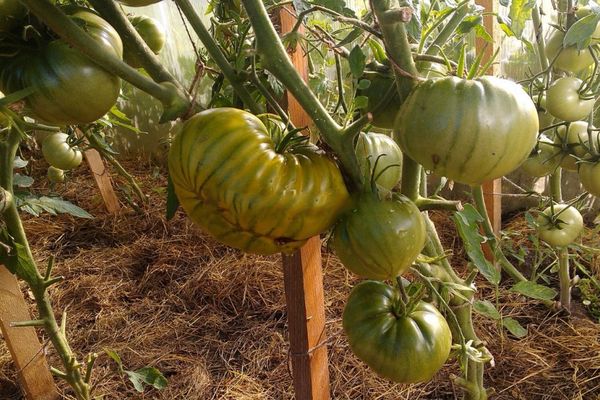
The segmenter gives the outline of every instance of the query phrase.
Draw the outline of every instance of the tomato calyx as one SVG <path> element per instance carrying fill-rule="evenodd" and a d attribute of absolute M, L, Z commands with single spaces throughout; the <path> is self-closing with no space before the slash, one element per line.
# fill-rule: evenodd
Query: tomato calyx
<path fill-rule="evenodd" d="M 416 307 L 422 300 L 425 295 L 425 288 L 421 286 L 415 290 L 414 284 L 398 275 L 396 278 L 396 282 L 398 293 L 397 297 L 395 299 L 396 301 L 391 303 L 391 312 L 397 320 L 408 317 L 412 314 Z"/>

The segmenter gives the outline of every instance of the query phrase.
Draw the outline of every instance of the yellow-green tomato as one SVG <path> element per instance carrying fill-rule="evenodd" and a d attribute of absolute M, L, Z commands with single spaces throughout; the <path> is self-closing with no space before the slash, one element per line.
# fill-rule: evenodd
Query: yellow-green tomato
<path fill-rule="evenodd" d="M 69 135 L 59 132 L 48 135 L 42 142 L 42 152 L 47 162 L 54 167 L 63 170 L 70 170 L 79 166 L 82 160 L 82 154 L 80 150 L 75 147 L 72 147 L 68 142 Z"/>
<path fill-rule="evenodd" d="M 549 113 L 555 117 L 564 121 L 571 122 L 580 120 L 586 118 L 592 110 L 595 102 L 594 98 L 588 99 L 584 98 L 580 95 L 579 91 L 583 83 L 581 79 L 571 76 L 568 76 L 557 79 L 549 88 L 546 94 L 546 108 Z"/>
<path fill-rule="evenodd" d="M 583 188 L 591 194 L 597 197 L 600 197 L 600 162 L 584 162 L 579 164 L 578 173 Z"/>
<path fill-rule="evenodd" d="M 343 328 L 347 336 L 350 347 L 356 355 L 380 376 L 399 383 L 407 383 L 424 382 L 430 380 L 446 361 L 449 355 L 452 343 L 452 335 L 447 322 L 437 309 L 432 305 L 421 301 L 411 310 L 403 310 L 400 290 L 378 281 L 363 281 L 353 288 L 343 313 Z"/>
<path fill-rule="evenodd" d="M 158 55 L 166 43 L 166 36 L 165 31 L 161 24 L 156 20 L 150 17 L 141 15 L 143 16 L 136 16 L 129 19 L 131 23 L 140 36 L 144 41 L 152 52 Z M 142 66 L 137 56 L 126 47 L 123 56 L 124 61 L 136 69 Z"/>
<path fill-rule="evenodd" d="M 561 164 L 562 168 L 572 171 L 577 171 L 577 162 L 582 159 L 590 158 L 589 147 L 588 122 L 582 121 L 576 121 L 569 124 L 568 129 L 564 126 L 558 127 L 555 139 L 555 143 L 563 148 L 563 156 Z M 595 139 L 597 149 L 598 147 L 598 132 L 593 132 L 592 134 Z"/>
<path fill-rule="evenodd" d="M 361 133 L 358 138 L 356 146 L 356 152 L 359 165 L 364 176 L 371 178 L 375 178 L 375 182 L 388 190 L 392 190 L 400 181 L 402 169 L 402 154 L 400 149 L 393 139 L 384 134 L 374 133 Z"/>
<path fill-rule="evenodd" d="M 47 171 L 47 177 L 50 183 L 60 183 L 64 181 L 65 179 L 65 175 L 63 170 L 50 166 Z"/>
<path fill-rule="evenodd" d="M 561 152 L 561 146 L 554 143 L 553 140 L 545 135 L 541 135 L 534 150 L 521 166 L 520 168 L 529 175 L 536 177 L 546 176 L 554 172 L 561 162 L 562 157 Z"/>
<path fill-rule="evenodd" d="M 570 206 L 566 204 L 557 204 L 552 207 L 548 207 L 537 217 L 537 228 L 540 239 L 552 246 L 561 247 L 566 246 L 574 242 L 576 238 L 580 235 L 583 230 L 583 219 L 580 213 L 574 206 Z"/>
<path fill-rule="evenodd" d="M 567 72 L 576 73 L 592 65 L 594 61 L 589 49 L 578 50 L 576 46 L 563 47 L 564 32 L 555 30 L 550 36 L 546 44 L 546 55 L 549 61 L 550 62 L 554 61 L 554 67 Z"/>
<path fill-rule="evenodd" d="M 367 193 L 360 196 L 356 199 L 354 208 L 343 216 L 334 228 L 332 242 L 332 247 L 345 267 L 359 276 L 377 280 L 394 279 L 408 269 L 424 247 L 426 237 L 424 221 L 419 210 L 413 202 L 401 195 L 395 194 L 389 199 L 380 200 L 375 193 Z"/>
<path fill-rule="evenodd" d="M 311 147 L 301 147 L 280 153 L 275 151 L 273 142 L 265 126 L 259 118 L 245 111 L 232 108 L 216 108 L 200 112 L 185 122 L 175 137 L 169 153 L 169 171 L 176 194 L 183 208 L 192 220 L 224 244 L 252 253 L 269 254 L 292 251 L 298 248 L 308 239 L 330 228 L 349 204 L 349 196 L 340 171 L 336 164 L 324 154 Z"/>

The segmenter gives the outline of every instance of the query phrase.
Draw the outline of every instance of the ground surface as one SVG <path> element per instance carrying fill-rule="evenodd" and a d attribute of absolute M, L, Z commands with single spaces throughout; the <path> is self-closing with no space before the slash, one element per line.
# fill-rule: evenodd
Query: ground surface
<path fill-rule="evenodd" d="M 63 196 L 93 213 L 94 220 L 76 220 L 68 216 L 27 218 L 25 226 L 40 265 L 51 255 L 56 255 L 57 272 L 65 276 L 67 281 L 50 293 L 58 315 L 67 306 L 69 311 L 68 331 L 72 346 L 80 355 L 95 351 L 101 355 L 94 373 L 97 393 L 107 399 L 183 399 L 280 400 L 293 398 L 288 355 L 285 305 L 280 257 L 259 257 L 242 254 L 215 243 L 179 214 L 170 223 L 164 220 L 164 178 L 159 174 L 147 174 L 151 167 L 133 164 L 137 176 L 152 199 L 141 215 L 128 211 L 114 217 L 105 215 L 86 168 L 80 168 L 67 185 L 58 189 Z M 534 301 L 528 301 L 501 286 L 497 302 L 503 315 L 515 318 L 528 328 L 529 335 L 520 341 L 499 330 L 496 323 L 481 316 L 474 316 L 477 331 L 495 357 L 495 366 L 486 368 L 486 385 L 496 389 L 496 399 L 600 399 L 600 328 L 581 311 L 568 320 Z M 349 290 L 359 281 L 346 271 L 332 255 L 324 253 L 324 272 L 332 399 L 372 400 L 425 399 L 453 399 L 460 395 L 449 376 L 461 374 L 455 361 L 450 361 L 431 383 L 408 386 L 392 384 L 375 376 L 350 351 L 341 328 L 340 318 Z M 121 356 L 126 368 L 135 369 L 150 365 L 159 368 L 169 380 L 168 388 L 137 393 L 129 382 L 119 377 L 114 363 L 103 353 L 103 349 L 115 350 Z M 0 400 L 21 399 L 14 370 L 4 345 L 0 340 Z M 446 216 L 440 214 L 435 217 L 446 245 L 454 249 L 453 264 L 464 265 L 464 255 Z M 479 281 L 480 295 L 495 302 L 494 289 Z M 49 348 L 51 362 L 57 362 Z"/>

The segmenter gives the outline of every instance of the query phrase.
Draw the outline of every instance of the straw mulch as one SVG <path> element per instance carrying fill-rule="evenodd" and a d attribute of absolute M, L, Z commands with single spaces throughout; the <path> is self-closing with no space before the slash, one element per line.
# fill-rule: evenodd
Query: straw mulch
<path fill-rule="evenodd" d="M 56 256 L 56 272 L 66 277 L 66 281 L 52 291 L 51 296 L 57 314 L 68 308 L 68 329 L 71 345 L 80 356 L 92 351 L 100 354 L 94 374 L 97 394 L 105 395 L 104 399 L 187 399 L 277 400 L 294 399 L 288 353 L 286 312 L 280 256 L 260 257 L 242 254 L 214 242 L 179 213 L 173 221 L 164 220 L 164 178 L 162 174 L 149 174 L 153 167 L 130 164 L 151 199 L 143 215 L 124 210 L 119 216 L 108 216 L 102 211 L 101 202 L 86 169 L 81 167 L 66 186 L 58 188 L 63 196 L 93 213 L 95 220 L 77 220 L 67 216 L 26 218 L 26 228 L 37 259 L 42 264 L 51 254 Z M 477 331 L 495 357 L 495 366 L 486 368 L 486 385 L 496 389 L 496 399 L 600 399 L 600 327 L 581 312 L 569 319 L 500 287 L 499 302 L 502 315 L 514 317 L 530 330 L 526 338 L 518 340 L 501 331 L 495 322 L 475 314 Z M 449 377 L 460 374 L 456 361 L 450 361 L 432 382 L 415 385 L 393 384 L 377 377 L 351 353 L 342 330 L 340 318 L 349 291 L 358 281 L 343 268 L 333 255 L 324 252 L 324 273 L 329 361 L 332 399 L 372 400 L 383 399 L 453 399 L 461 394 Z M 118 377 L 116 365 L 104 354 L 103 349 L 112 349 L 120 355 L 126 368 L 136 369 L 149 365 L 159 368 L 169 380 L 168 387 L 161 391 L 149 389 L 142 394 L 136 392 L 126 378 Z M 0 341 L 0 400 L 21 399 L 13 366 L 4 346 Z M 447 246 L 455 249 L 453 260 L 457 265 L 464 264 L 464 255 L 445 214 L 436 214 L 435 218 Z M 479 281 L 480 295 L 495 302 L 494 289 Z M 58 364 L 52 349 L 48 349 L 51 363 Z M 68 399 L 68 388 L 60 384 Z"/>

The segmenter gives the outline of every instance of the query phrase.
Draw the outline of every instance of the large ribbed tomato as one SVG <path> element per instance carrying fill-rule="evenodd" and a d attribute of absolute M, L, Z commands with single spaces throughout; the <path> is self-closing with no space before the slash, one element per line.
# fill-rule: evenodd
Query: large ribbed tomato
<path fill-rule="evenodd" d="M 70 145 L 68 141 L 69 137 L 67 134 L 59 132 L 50 134 L 42 141 L 42 152 L 47 162 L 54 167 L 61 170 L 69 170 L 78 167 L 82 160 L 82 154 L 79 149 Z"/>
<path fill-rule="evenodd" d="M 393 279 L 408 269 L 424 247 L 426 237 L 425 224 L 418 208 L 407 198 L 398 194 L 393 194 L 391 198 L 382 200 L 374 193 L 365 193 L 357 198 L 353 209 L 343 216 L 334 228 L 332 242 L 332 247 L 346 268 L 361 276 L 377 280 Z"/>
<path fill-rule="evenodd" d="M 38 90 L 26 98 L 27 103 L 37 118 L 56 125 L 77 124 L 93 122 L 104 115 L 116 102 L 120 89 L 120 81 L 118 77 L 106 71 L 80 52 L 61 40 L 55 40 L 37 49 L 24 50 L 0 68 L 0 89 L 8 94 L 32 86 Z M 121 39 L 112 26 L 90 10 L 79 8 L 67 9 L 70 16 L 85 26 L 87 33 L 121 59 L 123 50 Z"/>
<path fill-rule="evenodd" d="M 400 149 L 393 139 L 384 134 L 374 133 L 361 133 L 358 138 L 356 146 L 356 153 L 359 165 L 364 176 L 377 178 L 375 183 L 389 190 L 396 186 L 400 180 L 401 176 L 402 154 Z"/>
<path fill-rule="evenodd" d="M 165 31 L 161 24 L 156 20 L 147 16 L 141 15 L 128 18 L 137 32 L 147 45 L 155 54 L 159 54 L 166 42 L 166 36 Z M 124 60 L 130 65 L 135 68 L 141 67 L 141 64 L 137 56 L 126 48 L 123 55 Z"/>
<path fill-rule="evenodd" d="M 535 145 L 539 126 L 536 106 L 524 90 L 514 82 L 494 77 L 485 77 L 469 80 L 452 76 L 424 82 L 415 88 L 402 106 L 395 122 L 394 137 L 405 154 L 436 174 L 466 184 L 474 185 L 503 176 L 518 167 L 527 157 Z"/>
<path fill-rule="evenodd" d="M 395 382 L 408 383 L 428 381 L 445 363 L 451 350 L 452 338 L 450 329 L 445 319 L 433 305 L 421 301 L 411 310 L 403 310 L 400 293 L 398 289 L 377 281 L 365 281 L 360 283 L 352 290 L 343 314 L 343 326 L 351 348 L 355 354 L 378 374 Z"/>
<path fill-rule="evenodd" d="M 280 154 L 275 151 L 273 143 L 263 123 L 256 117 L 248 112 L 231 108 L 218 108 L 204 111 L 197 114 L 186 122 L 173 141 L 169 155 L 169 171 L 180 203 L 191 219 L 225 244 L 253 253 L 270 254 L 282 251 L 288 252 L 299 247 L 309 238 L 329 228 L 348 204 L 349 196 L 339 169 L 329 158 L 310 147 L 304 146 Z"/>

